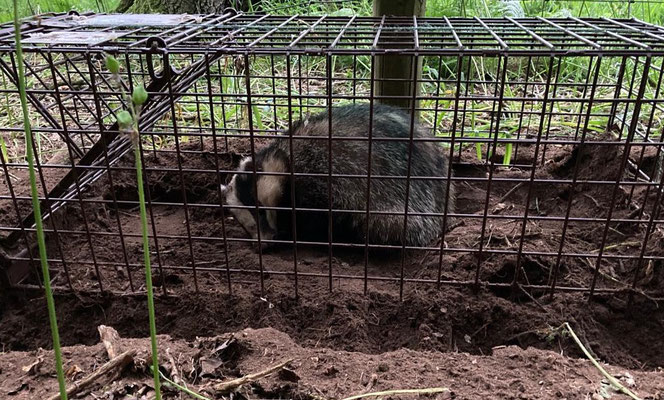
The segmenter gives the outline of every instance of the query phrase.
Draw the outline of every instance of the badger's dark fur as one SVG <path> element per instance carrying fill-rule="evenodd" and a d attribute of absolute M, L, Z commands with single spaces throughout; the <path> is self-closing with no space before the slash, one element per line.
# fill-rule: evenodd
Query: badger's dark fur
<path fill-rule="evenodd" d="M 245 158 L 239 167 L 239 171 L 253 172 L 254 168 L 261 173 L 278 172 L 286 175 L 258 175 L 255 183 L 253 174 L 235 174 L 228 186 L 223 187 L 227 205 L 236 205 L 274 207 L 291 207 L 291 168 L 297 173 L 328 174 L 328 112 L 324 111 L 292 126 L 293 160 L 290 159 L 290 142 L 287 135 L 256 152 L 255 159 Z M 376 176 L 407 176 L 411 116 L 398 109 L 376 103 L 373 113 L 372 149 L 371 170 L 370 209 L 374 211 L 405 213 L 406 179 L 382 178 Z M 333 177 L 331 188 L 332 209 L 366 211 L 368 151 L 368 138 L 369 118 L 369 104 L 338 106 L 332 109 L 332 135 L 359 139 L 332 140 L 332 174 L 362 176 L 366 178 Z M 366 213 L 333 212 L 333 242 L 364 242 L 367 234 L 370 244 L 404 244 L 414 246 L 427 246 L 441 234 L 442 217 L 418 216 L 409 215 L 404 239 L 404 215 L 371 214 L 366 232 Z M 294 176 L 295 207 L 323 209 L 320 211 L 297 211 L 296 216 L 298 241 L 327 241 L 328 227 L 328 180 L 326 176 L 309 177 Z M 410 213 L 443 213 L 446 199 L 450 202 L 448 212 L 452 211 L 454 195 L 446 196 L 446 180 L 411 179 L 408 206 Z M 448 172 L 448 161 L 440 143 L 428 141 L 413 141 L 410 176 L 445 177 Z M 260 209 L 259 216 L 262 239 L 290 238 L 292 230 L 292 212 Z M 252 236 L 256 237 L 256 225 L 255 210 L 231 209 L 234 216 Z M 415 124 L 414 137 L 420 138 L 428 136 L 423 128 Z M 299 136 L 318 136 L 322 139 L 306 139 Z M 399 141 L 379 140 L 391 138 L 407 139 Z"/>

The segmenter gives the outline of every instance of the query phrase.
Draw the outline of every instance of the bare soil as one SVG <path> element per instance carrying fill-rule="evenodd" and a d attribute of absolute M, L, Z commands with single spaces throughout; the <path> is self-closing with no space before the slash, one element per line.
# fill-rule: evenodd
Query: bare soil
<path fill-rule="evenodd" d="M 210 384 L 265 370 L 270 366 L 292 359 L 286 372 L 276 373 L 238 389 L 235 398 L 272 398 L 327 399 L 397 388 L 448 388 L 449 391 L 425 397 L 441 399 L 564 399 L 627 398 L 608 386 L 601 375 L 589 361 L 531 348 L 526 350 L 513 346 L 496 348 L 491 356 L 472 355 L 467 353 L 444 353 L 399 349 L 377 355 L 336 350 L 322 347 L 302 347 L 287 335 L 272 328 L 254 329 L 249 328 L 236 333 L 228 346 L 229 335 L 188 341 L 174 339 L 168 336 L 159 336 L 160 351 L 163 355 L 168 347 L 180 375 L 188 381 L 188 387 L 212 398 L 223 398 L 212 390 Z M 57 386 L 51 351 L 38 350 L 29 352 L 13 352 L 0 355 L 0 368 L 4 378 L 0 384 L 0 393 L 12 399 L 35 399 L 54 394 Z M 125 339 L 120 342 L 122 350 L 140 349 L 136 364 L 126 371 L 121 379 L 92 391 L 82 398 L 91 399 L 122 399 L 137 398 L 144 393 L 151 394 L 152 383 L 144 368 L 149 356 L 149 339 Z M 77 381 L 108 361 L 103 345 L 75 346 L 63 349 L 70 381 Z M 645 372 L 607 366 L 608 370 L 633 391 L 646 399 L 660 399 L 664 393 L 664 382 L 661 371 Z M 187 398 L 176 390 L 165 386 L 164 398 Z M 171 367 L 167 358 L 161 357 L 165 373 L 169 373 Z M 26 373 L 21 368 L 33 365 Z M 404 398 L 413 396 L 393 396 L 389 398 Z"/>
<path fill-rule="evenodd" d="M 664 308 L 664 267 L 660 261 L 643 263 L 636 278 L 637 287 L 648 296 L 638 295 L 630 307 L 625 294 L 595 295 L 591 302 L 583 292 L 547 294 L 545 290 L 521 290 L 519 285 L 471 288 L 477 274 L 478 256 L 463 251 L 438 252 L 412 252 L 403 265 L 405 279 L 435 281 L 439 275 L 446 285 L 406 281 L 400 300 L 401 259 L 397 254 L 372 254 L 365 270 L 370 279 L 364 295 L 364 251 L 335 249 L 330 260 L 325 248 L 299 247 L 295 265 L 292 248 L 284 246 L 262 255 L 263 275 L 256 254 L 248 243 L 228 241 L 229 285 L 216 174 L 204 171 L 232 169 L 246 150 L 246 143 L 231 142 L 228 151 L 215 159 L 209 142 L 202 149 L 197 141 L 183 145 L 182 167 L 197 171 L 178 173 L 176 153 L 146 153 L 147 177 L 156 232 L 163 237 L 153 255 L 157 289 L 157 324 L 164 346 L 177 350 L 182 370 L 196 370 L 201 357 L 209 357 L 218 335 L 241 331 L 237 336 L 246 349 L 233 361 L 227 361 L 211 376 L 187 375 L 191 384 L 202 388 L 209 380 L 224 379 L 255 371 L 286 358 L 296 358 L 291 367 L 300 379 L 297 383 L 272 376 L 253 386 L 253 396 L 276 397 L 333 398 L 374 390 L 446 385 L 453 392 L 440 398 L 593 398 L 607 390 L 596 370 L 583 358 L 575 343 L 558 328 L 567 320 L 599 359 L 612 365 L 609 370 L 636 384 L 635 390 L 647 398 L 661 398 L 664 387 Z M 49 238 L 50 255 L 67 260 L 67 275 L 62 264 L 52 263 L 60 330 L 69 366 L 78 365 L 86 374 L 104 362 L 96 327 L 101 324 L 115 327 L 126 340 L 126 346 L 147 349 L 147 313 L 142 283 L 140 230 L 136 205 L 120 203 L 118 214 L 111 205 L 87 204 L 83 212 L 76 203 L 65 207 L 56 222 L 61 229 L 85 231 L 84 212 L 90 230 L 110 234 L 92 237 L 96 266 L 85 235 L 69 235 L 58 244 L 52 234 Z M 587 183 L 615 179 L 622 156 L 619 146 L 593 146 L 583 149 L 567 146 L 547 147 L 546 162 L 535 171 L 536 179 L 570 179 L 577 164 L 579 183 L 574 187 L 546 182 L 530 188 L 529 215 L 563 217 L 572 196 L 572 217 L 603 218 L 613 206 L 613 219 L 631 219 L 645 203 L 642 219 L 649 219 L 656 191 Z M 37 357 L 37 348 L 51 348 L 44 300 L 39 291 L 14 289 L 0 297 L 0 370 L 0 398 L 39 398 L 56 388 L 47 351 L 42 373 L 31 375 L 20 369 Z M 487 248 L 556 252 L 560 244 L 562 222 L 543 220 L 529 223 L 522 238 L 521 223 L 508 219 L 489 221 L 483 239 Z M 548 285 L 555 274 L 556 257 L 524 257 L 517 272 L 515 256 L 496 254 L 482 258 L 479 282 L 510 284 L 516 279 L 518 284 Z M 499 179 L 531 177 L 526 168 L 496 168 L 489 196 L 488 214 L 523 216 L 529 187 Z M 488 174 L 469 148 L 462 153 L 454 174 L 470 178 L 458 186 L 457 213 L 482 215 L 487 194 L 487 183 L 471 180 Z M 132 158 L 127 158 L 113 174 L 114 192 L 104 176 L 84 193 L 86 199 L 137 201 Z M 607 254 L 637 255 L 645 233 L 645 224 L 613 223 L 604 244 Z M 568 225 L 565 251 L 580 253 L 596 252 L 602 245 L 604 223 L 579 222 Z M 637 261 L 605 259 L 597 276 L 597 288 L 621 289 L 633 285 Z M 482 236 L 481 218 L 464 218 L 454 222 L 445 236 L 445 249 L 476 248 Z M 588 288 L 593 280 L 594 262 L 563 257 L 558 276 L 558 286 Z M 126 373 L 113 387 L 95 391 L 99 398 L 131 398 L 150 378 L 141 369 Z M 662 255 L 664 234 L 658 227 L 648 242 L 645 254 Z M 15 225 L 16 215 L 9 200 L 0 203 L 0 225 Z M 532 164 L 535 146 L 522 146 L 515 155 L 515 164 Z M 232 219 L 223 219 L 228 237 L 243 238 L 245 233 Z M 655 167 L 654 153 L 646 152 L 640 164 L 644 171 Z M 298 267 L 297 296 L 293 270 Z M 125 254 L 131 267 L 120 266 Z M 23 212 L 29 209 L 29 202 L 20 203 Z M 124 244 L 118 237 L 119 228 L 125 235 Z M 178 205 L 187 197 L 188 209 Z M 48 184 L 58 181 L 55 172 Z M 38 283 L 34 275 L 26 283 Z"/>

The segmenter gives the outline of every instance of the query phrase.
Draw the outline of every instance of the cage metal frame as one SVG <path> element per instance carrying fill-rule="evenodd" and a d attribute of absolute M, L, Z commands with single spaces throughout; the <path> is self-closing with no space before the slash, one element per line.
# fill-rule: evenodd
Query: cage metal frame
<path fill-rule="evenodd" d="M 636 285 L 644 263 L 664 261 L 662 254 L 648 254 L 648 244 L 657 226 L 663 224 L 661 209 L 664 178 L 646 175 L 640 167 L 646 147 L 656 148 L 656 159 L 662 159 L 663 135 L 650 132 L 656 113 L 663 112 L 661 86 L 664 55 L 664 28 L 635 19 L 466 18 L 284 16 L 240 14 L 230 10 L 221 15 L 171 16 L 177 23 L 138 26 L 116 15 L 63 13 L 24 22 L 22 28 L 27 56 L 43 59 L 42 64 L 26 64 L 28 75 L 39 82 L 28 92 L 32 108 L 52 126 L 35 131 L 58 134 L 67 147 L 69 163 L 45 165 L 38 161 L 38 176 L 42 187 L 48 187 L 43 169 L 64 169 L 68 176 L 40 198 L 57 251 L 62 255 L 61 235 L 85 235 L 92 260 L 74 262 L 94 267 L 100 292 L 105 290 L 91 237 L 120 237 L 124 260 L 102 264 L 126 267 L 130 292 L 139 291 L 130 271 L 141 266 L 128 260 L 125 239 L 137 235 L 124 232 L 116 211 L 117 232 L 93 231 L 84 212 L 87 204 L 104 204 L 116 208 L 136 202 L 117 199 L 114 189 L 110 201 L 84 198 L 85 189 L 105 175 L 109 186 L 114 188 L 112 171 L 132 170 L 116 164 L 130 149 L 129 139 L 119 134 L 117 124 L 105 122 L 118 110 L 107 100 L 116 94 L 100 90 L 109 80 L 93 61 L 105 53 L 118 54 L 130 66 L 130 58 L 137 58 L 148 71 L 127 71 L 128 91 L 134 85 L 132 74 L 145 79 L 150 96 L 140 123 L 142 135 L 155 137 L 154 128 L 165 114 L 176 115 L 175 104 L 195 90 L 196 106 L 207 103 L 211 110 L 220 96 L 223 110 L 226 93 L 214 92 L 210 82 L 223 79 L 210 71 L 224 57 L 235 57 L 245 68 L 234 76 L 244 76 L 248 126 L 244 129 L 220 128 L 212 117 L 208 135 L 200 125 L 198 134 L 187 131 L 188 136 L 212 137 L 216 166 L 214 170 L 186 169 L 179 161 L 177 167 L 161 170 L 179 175 L 183 202 L 155 202 L 147 191 L 148 206 L 183 207 L 187 235 L 164 235 L 157 232 L 154 214 L 149 212 L 159 274 L 168 268 L 192 272 L 195 290 L 199 291 L 198 274 L 207 271 L 225 274 L 229 293 L 232 289 L 232 274 L 258 273 L 262 293 L 265 289 L 264 275 L 293 277 L 295 296 L 299 289 L 298 277 L 324 278 L 332 291 L 334 279 L 361 279 L 366 293 L 369 281 L 398 283 L 401 297 L 406 283 L 480 287 L 519 288 L 553 293 L 559 291 L 594 293 L 646 293 Z M 457 58 L 453 96 L 440 95 L 441 78 L 433 98 L 411 93 L 411 130 L 409 160 L 416 140 L 429 140 L 449 144 L 451 159 L 455 154 L 455 146 L 485 144 L 487 177 L 414 177 L 409 173 L 396 179 L 417 179 L 445 179 L 448 190 L 452 182 L 486 182 L 486 198 L 480 214 L 449 213 L 437 214 L 370 210 L 370 204 L 354 213 L 404 215 L 404 230 L 409 216 L 442 216 L 444 229 L 440 246 L 417 247 L 335 242 L 329 232 L 327 273 L 298 271 L 298 244 L 322 245 L 316 242 L 271 240 L 267 242 L 293 245 L 293 271 L 265 270 L 262 251 L 258 251 L 258 272 L 231 267 L 228 256 L 228 242 L 265 242 L 259 235 L 254 239 L 227 236 L 224 214 L 229 205 L 188 203 L 183 174 L 199 172 L 213 173 L 220 184 L 222 175 L 236 172 L 219 168 L 219 130 L 227 147 L 231 138 L 248 138 L 253 156 L 256 138 L 281 139 L 276 127 L 259 132 L 253 122 L 253 105 L 267 95 L 252 93 L 251 79 L 285 79 L 287 95 L 272 93 L 269 97 L 286 99 L 289 129 L 293 123 L 293 102 L 316 97 L 332 105 L 336 99 L 357 100 L 357 95 L 335 96 L 332 58 L 342 56 L 369 56 L 371 76 L 359 78 L 353 68 L 352 84 L 368 83 L 370 104 L 383 99 L 374 95 L 374 62 L 377 56 L 410 55 L 415 66 L 419 57 Z M 547 147 L 559 145 L 583 146 L 589 144 L 622 147 L 619 173 L 615 180 L 579 180 L 577 162 L 571 179 L 538 179 L 535 172 L 538 158 L 544 162 Z M 609 185 L 613 188 L 606 217 L 571 217 L 574 195 L 570 195 L 564 216 L 529 215 L 534 184 L 571 185 L 572 194 L 578 184 Z M 565 99 L 579 105 L 576 127 L 571 137 L 548 136 L 555 111 L 547 106 L 564 100 L 557 97 L 561 61 L 568 57 L 588 57 L 584 82 L 573 82 L 584 89 L 581 98 Z M 26 201 L 6 178 L 8 193 L 0 196 L 1 200 L 10 201 L 21 225 L 0 227 L 9 236 L 10 248 L 24 242 L 23 252 L 5 256 L 12 286 L 33 287 L 19 282 L 35 259 L 29 236 L 33 231 L 31 215 L 23 216 L 18 203 Z M 453 101 L 451 136 L 413 139 L 412 132 L 418 102 L 429 99 L 436 101 L 434 122 L 438 120 L 439 102 Z M 535 145 L 533 165 L 513 166 L 531 168 L 528 178 L 495 178 L 498 163 L 488 156 L 508 142 L 517 146 Z M 472 84 L 494 85 L 494 93 L 481 97 L 492 104 L 488 138 L 464 136 L 468 101 L 474 101 L 467 88 Z M 527 187 L 526 206 L 521 215 L 495 215 L 490 212 L 491 188 L 497 181 Z M 292 77 L 296 57 L 320 57 L 325 60 L 324 95 L 294 94 L 291 85 L 310 79 L 300 72 Z M 528 221 L 562 221 L 560 248 L 556 252 L 524 250 Z M 618 254 L 605 251 L 611 222 L 646 226 L 638 254 Z M 598 253 L 564 251 L 569 223 L 603 223 L 602 237 Z M 499 138 L 505 101 L 520 101 L 519 126 L 526 115 L 540 117 L 536 137 Z M 445 237 L 450 218 L 482 219 L 478 247 L 445 247 Z M 637 261 L 630 287 L 597 288 L 602 262 L 609 259 Z M 192 236 L 189 219 L 192 207 L 221 208 L 223 237 Z M 558 281 L 563 257 L 595 259 L 591 283 L 586 286 L 561 285 Z M 438 252 L 438 269 L 436 278 L 407 278 L 405 272 L 406 249 Z M 520 283 L 521 263 L 526 256 L 555 257 L 552 279 L 547 285 Z M 595 102 L 611 103 L 607 127 L 619 125 L 617 141 L 589 141 L 586 137 Z M 517 256 L 512 283 L 487 282 L 480 278 L 483 262 L 488 255 Z M 402 251 L 399 276 L 373 276 L 369 274 L 369 249 L 392 248 Z M 518 249 L 488 248 L 489 220 L 521 222 Z M 443 254 L 456 252 L 477 256 L 474 279 L 459 280 L 442 278 Z M 524 87 L 544 86 L 542 97 L 506 96 L 508 63 L 515 58 L 529 59 L 525 80 L 511 82 Z M 364 274 L 338 274 L 332 269 L 333 248 L 364 248 Z M 647 187 L 644 203 L 631 218 L 613 218 L 619 187 L 630 187 L 630 200 L 636 187 Z M 225 262 L 219 267 L 197 265 L 193 241 L 223 241 Z M 187 240 L 190 266 L 162 265 L 159 240 Z M 0 69 L 10 81 L 15 81 L 13 27 L 0 26 Z M 607 58 L 621 58 L 613 99 L 597 98 L 602 61 Z M 462 79 L 463 59 L 492 58 L 496 61 L 494 78 Z M 54 219 L 60 206 L 78 202 L 83 220 L 83 231 L 58 227 Z M 329 134 L 327 138 L 329 173 L 318 175 L 329 183 L 337 177 L 367 179 L 367 195 L 373 176 L 332 175 L 332 141 L 344 139 Z M 254 57 L 272 58 L 272 76 L 262 77 L 251 73 Z M 177 160 L 192 152 L 181 149 L 179 126 L 172 118 L 170 128 L 158 134 L 173 136 Z M 63 104 L 63 96 L 87 109 L 94 119 L 86 125 Z M 532 59 L 546 60 L 546 75 L 542 81 L 531 77 Z M 74 290 L 66 258 L 51 258 L 51 264 L 62 265 L 68 290 Z M 0 154 L 4 176 L 9 177 L 11 168 L 25 168 L 25 163 L 11 163 Z M 645 134 L 638 131 L 643 104 L 650 105 Z M 274 73 L 274 57 L 285 57 L 285 77 Z M 83 78 L 86 90 L 75 90 L 70 78 L 72 74 Z M 541 109 L 528 115 L 526 102 L 541 102 Z M 650 214 L 646 213 L 649 191 L 656 193 Z M 39 74 L 48 71 L 54 84 L 51 89 Z M 633 148 L 643 149 L 636 163 L 629 158 Z M 175 60 L 190 60 L 181 70 L 173 66 Z M 293 172 L 281 174 L 294 181 L 296 175 L 313 176 Z M 413 88 L 425 82 L 413 73 Z M 42 100 L 50 94 L 57 100 L 46 106 Z M 91 42 L 74 42 L 89 32 Z M 328 215 L 349 210 L 334 210 L 329 199 Z M 379 138 L 366 138 L 371 161 L 371 144 Z M 624 179 L 625 171 L 632 171 L 635 179 Z M 58 79 L 68 86 L 62 95 Z M 61 123 L 49 111 L 56 107 Z M 250 174 L 280 175 L 254 170 Z M 203 79 L 208 87 L 198 90 Z M 67 126 L 66 119 L 78 126 Z"/>

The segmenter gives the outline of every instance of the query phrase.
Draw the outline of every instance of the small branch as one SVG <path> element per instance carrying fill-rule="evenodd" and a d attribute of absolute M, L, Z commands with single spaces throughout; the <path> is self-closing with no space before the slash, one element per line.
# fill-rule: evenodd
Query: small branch
<path fill-rule="evenodd" d="M 519 284 L 517 283 L 518 288 L 535 304 L 546 313 L 549 314 L 549 310 L 545 308 L 542 304 L 535 299 L 534 296 Z M 523 273 L 525 274 L 525 270 Z"/>
<path fill-rule="evenodd" d="M 523 186 L 525 182 L 521 182 L 519 183 L 513 187 L 498 200 L 498 203 L 500 203 L 504 202 L 507 198 L 521 187 Z"/>
<path fill-rule="evenodd" d="M 627 289 L 629 286 L 615 277 L 607 273 L 600 270 L 599 275 L 609 280 L 619 284 L 624 288 L 622 289 Z M 595 271 L 595 268 L 591 261 L 587 257 L 585 258 L 581 258 L 582 263 L 587 266 L 587 268 L 591 271 Z"/>
<path fill-rule="evenodd" d="M 109 360 L 116 358 L 119 352 L 119 346 L 120 336 L 114 328 L 103 325 L 98 326 L 98 331 L 100 335 L 100 338 L 107 352 Z"/>
<path fill-rule="evenodd" d="M 641 400 L 638 396 L 633 393 L 619 382 L 617 379 L 610 374 L 596 361 L 580 340 L 572 329 L 568 322 L 565 322 L 564 325 L 576 343 L 585 355 L 600 372 L 603 376 L 607 378 L 611 384 L 621 392 L 627 395 L 635 400 Z"/>
<path fill-rule="evenodd" d="M 362 398 L 371 397 L 384 397 L 402 394 L 432 394 L 445 392 L 449 392 L 449 388 L 440 387 L 435 388 L 415 389 L 387 390 L 389 391 L 376 392 L 361 394 L 345 398 L 342 400 L 354 400 Z"/>
<path fill-rule="evenodd" d="M 134 349 L 125 352 L 108 362 L 96 371 L 67 389 L 67 395 L 70 397 L 87 389 L 96 383 L 102 384 L 107 382 L 117 375 L 128 365 L 132 363 L 137 353 L 138 352 Z M 61 398 L 59 393 L 49 397 L 48 400 L 58 400 Z"/>
<path fill-rule="evenodd" d="M 631 247 L 638 246 L 642 244 L 641 242 L 633 241 L 628 241 L 626 242 L 618 243 L 610 245 L 605 246 L 603 250 L 605 250 L 603 251 L 615 249 L 621 247 Z M 592 251 L 592 253 L 599 253 L 600 249 L 597 249 Z"/>
<path fill-rule="evenodd" d="M 171 365 L 171 370 L 170 372 L 171 380 L 178 385 L 182 384 L 181 383 L 180 375 L 179 374 L 175 360 L 171 354 L 169 348 L 167 348 L 165 352 L 166 356 L 168 360 Z"/>
<path fill-rule="evenodd" d="M 169 379 L 160 371 L 159 373 L 162 379 L 172 385 L 179 390 L 197 399 L 202 400 L 211 400 L 211 399 L 191 390 L 190 389 L 179 384 Z"/>
<path fill-rule="evenodd" d="M 214 385 L 213 389 L 219 392 L 229 392 L 239 387 L 257 380 L 261 378 L 269 375 L 282 369 L 288 364 L 294 360 L 290 359 L 279 364 L 273 366 L 263 371 L 256 373 L 247 375 L 243 377 L 232 380 Z"/>

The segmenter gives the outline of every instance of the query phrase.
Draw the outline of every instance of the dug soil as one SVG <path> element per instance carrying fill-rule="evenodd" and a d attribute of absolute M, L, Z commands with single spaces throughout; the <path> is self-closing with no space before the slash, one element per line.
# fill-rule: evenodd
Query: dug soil
<path fill-rule="evenodd" d="M 404 388 L 437 388 L 440 393 L 421 397 L 440 399 L 614 399 L 628 398 L 613 390 L 589 361 L 569 358 L 554 352 L 508 346 L 495 349 L 492 356 L 473 355 L 466 353 L 441 353 L 402 349 L 376 354 L 344 351 L 314 346 L 303 347 L 287 335 L 272 328 L 254 329 L 248 328 L 231 335 L 187 341 L 159 336 L 161 355 L 167 352 L 171 357 L 162 356 L 163 374 L 172 374 L 172 363 L 176 366 L 177 376 L 186 381 L 189 388 L 210 398 L 226 398 L 230 395 L 216 392 L 212 384 L 263 371 L 272 366 L 291 360 L 285 369 L 239 388 L 230 396 L 241 399 L 338 399 L 348 395 Z M 53 395 L 57 386 L 51 352 L 41 350 L 28 352 L 14 352 L 0 355 L 0 368 L 4 378 L 0 383 L 0 393 L 10 399 L 35 399 Z M 139 349 L 135 364 L 127 368 L 122 377 L 86 395 L 86 399 L 124 399 L 151 398 L 153 383 L 146 371 L 149 343 L 148 339 L 125 339 L 117 342 L 118 351 Z M 69 381 L 77 381 L 108 361 L 104 345 L 74 346 L 63 349 Z M 659 372 L 631 371 L 609 365 L 608 370 L 624 385 L 644 398 L 660 399 L 664 390 L 664 380 Z M 164 398 L 172 399 L 188 397 L 167 384 L 163 388 Z M 387 398 L 417 398 L 412 395 L 391 395 Z"/>
<path fill-rule="evenodd" d="M 473 147 L 455 157 L 455 176 L 459 176 L 457 206 L 444 238 L 442 258 L 439 251 L 410 252 L 407 256 L 371 253 L 366 264 L 364 250 L 334 249 L 330 258 L 327 248 L 299 247 L 280 246 L 259 256 L 245 240 L 244 230 L 220 212 L 218 183 L 228 180 L 228 174 L 214 172 L 233 169 L 246 151 L 246 143 L 233 142 L 216 158 L 209 142 L 184 144 L 180 160 L 185 172 L 179 172 L 176 153 L 147 153 L 145 159 L 152 220 L 160 241 L 152 244 L 157 293 L 157 329 L 163 335 L 160 346 L 171 350 L 188 385 L 204 390 L 207 384 L 260 370 L 285 359 L 294 359 L 290 367 L 294 375 L 281 373 L 242 388 L 238 394 L 248 397 L 338 398 L 367 391 L 445 386 L 451 391 L 435 395 L 441 398 L 620 398 L 605 382 L 561 325 L 567 321 L 594 356 L 643 397 L 661 398 L 664 388 L 664 307 L 664 267 L 660 260 L 632 260 L 621 256 L 638 255 L 647 233 L 646 256 L 664 255 L 662 227 L 647 230 L 647 223 L 614 222 L 606 232 L 604 222 L 578 221 L 567 224 L 564 252 L 588 255 L 602 248 L 606 255 L 598 270 L 592 258 L 531 255 L 517 259 L 500 251 L 521 249 L 530 253 L 555 253 L 560 246 L 563 223 L 545 218 L 564 216 L 570 203 L 572 218 L 605 218 L 612 209 L 612 220 L 649 221 L 658 190 L 626 185 L 619 188 L 594 182 L 615 180 L 623 154 L 620 146 L 549 146 L 535 172 L 523 166 L 533 165 L 534 146 L 523 146 L 514 153 L 515 168 L 495 168 L 487 201 L 487 168 L 478 162 Z M 48 237 L 61 338 L 68 368 L 74 368 L 69 380 L 77 381 L 106 361 L 96 326 L 111 325 L 125 338 L 123 345 L 147 352 L 147 318 L 135 181 L 130 157 L 112 174 L 114 189 L 104 177 L 85 190 L 84 197 L 97 203 L 67 205 L 53 221 L 60 230 L 80 233 Z M 34 275 L 19 288 L 2 293 L 0 308 L 0 398 L 42 398 L 56 388 L 50 354 L 37 348 L 51 348 L 46 309 Z M 96 389 L 88 398 L 134 398 L 149 385 L 149 376 L 139 365 L 109 386 Z M 234 332 L 242 350 L 228 360 L 201 362 L 218 356 L 213 351 Z M 647 174 L 655 169 L 657 154 L 638 150 L 629 155 Z M 0 225 L 13 226 L 18 221 L 11 201 L 1 202 Z M 546 181 L 525 186 L 510 182 L 509 178 L 531 178 Z M 484 254 L 481 260 L 466 249 L 476 249 L 480 243 L 495 254 Z M 546 289 L 556 278 L 556 286 L 573 291 L 551 294 Z M 625 289 L 635 284 L 639 292 L 630 304 Z M 18 170 L 15 192 L 28 193 Z M 537 218 L 521 226 L 528 198 L 528 214 Z M 39 370 L 26 367 L 41 357 L 45 360 Z M 576 185 L 554 183 L 577 175 Z M 589 300 L 587 289 L 594 283 L 598 292 Z M 18 204 L 22 214 L 31 208 L 27 201 Z M 484 226 L 481 217 L 485 211 L 492 217 Z M 100 233 L 87 240 L 86 230 Z M 47 182 L 56 182 L 56 169 Z"/>

